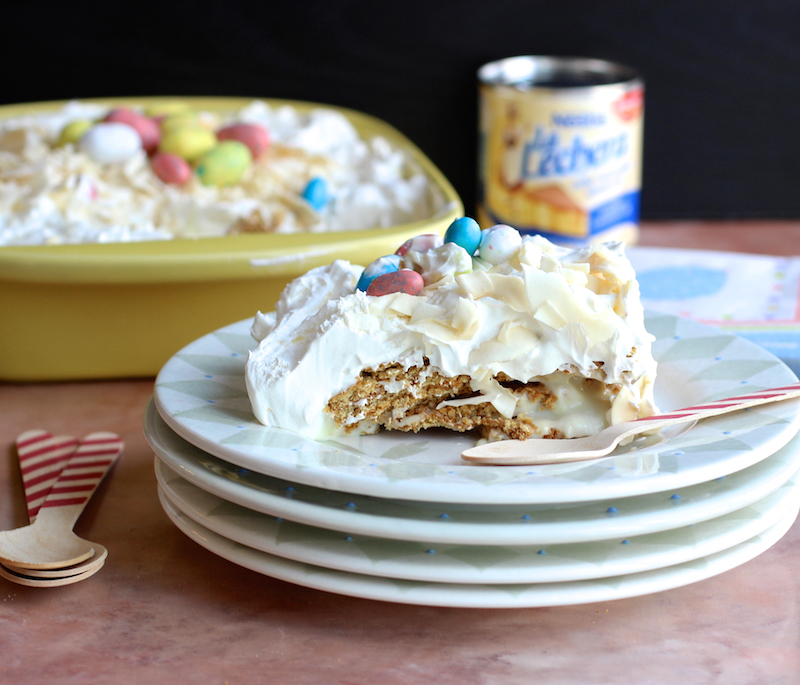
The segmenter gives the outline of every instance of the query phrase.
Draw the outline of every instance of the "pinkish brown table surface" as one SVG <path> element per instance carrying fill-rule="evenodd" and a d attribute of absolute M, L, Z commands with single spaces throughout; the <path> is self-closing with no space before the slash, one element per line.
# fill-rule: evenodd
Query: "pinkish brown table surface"
<path fill-rule="evenodd" d="M 689 586 L 642 597 L 569 607 L 487 610 L 419 607 L 357 599 L 299 587 L 246 570 L 207 552 L 178 531 L 163 512 L 157 498 L 152 453 L 142 433 L 142 413 L 153 389 L 153 379 L 53 384 L 0 384 L 0 530 L 24 525 L 27 517 L 13 444 L 17 434 L 32 426 L 80 436 L 99 429 L 120 432 L 126 443 L 125 452 L 78 522 L 75 532 L 110 549 L 106 565 L 95 577 L 73 585 L 50 589 L 28 588 L 0 579 L 0 683 L 110 683 L 273 684 L 380 685 L 596 684 L 630 685 L 692 683 L 795 685 L 800 681 L 800 522 L 771 549 L 743 566 Z M 645 225 L 641 244 L 800 256 L 800 222 L 692 223 Z"/>

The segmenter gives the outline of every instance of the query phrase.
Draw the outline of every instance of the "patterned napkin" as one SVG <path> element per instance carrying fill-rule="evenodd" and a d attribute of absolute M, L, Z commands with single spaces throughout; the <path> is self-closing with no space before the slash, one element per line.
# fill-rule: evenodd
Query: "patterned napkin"
<path fill-rule="evenodd" d="M 786 363 L 796 374 L 800 374 L 800 257 L 783 257 L 694 250 L 635 247 L 627 251 L 639 279 L 643 303 L 646 309 L 693 319 L 728 331 L 762 346 Z"/>

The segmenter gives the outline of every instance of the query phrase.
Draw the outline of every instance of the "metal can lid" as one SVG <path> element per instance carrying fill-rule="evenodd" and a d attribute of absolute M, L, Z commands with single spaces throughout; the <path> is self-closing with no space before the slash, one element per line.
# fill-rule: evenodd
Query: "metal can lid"
<path fill-rule="evenodd" d="M 630 83 L 640 81 L 638 73 L 633 69 L 624 65 L 599 59 L 575 57 L 532 56 L 528 55 L 507 58 L 485 64 L 478 71 L 478 79 L 486 85 L 511 87 L 522 90 L 543 89 L 580 89 Z"/>

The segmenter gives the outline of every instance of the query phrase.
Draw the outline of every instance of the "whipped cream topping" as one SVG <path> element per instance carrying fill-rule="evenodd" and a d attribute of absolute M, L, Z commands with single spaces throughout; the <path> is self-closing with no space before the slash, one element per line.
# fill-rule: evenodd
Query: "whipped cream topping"
<path fill-rule="evenodd" d="M 103 118 L 109 108 L 89 103 L 71 102 L 56 112 L 25 116 L 0 121 L 0 246 L 98 242 L 114 242 L 223 236 L 230 233 L 260 231 L 285 233 L 354 230 L 393 226 L 432 217 L 445 209 L 445 199 L 405 150 L 398 149 L 382 136 L 363 141 L 347 118 L 336 111 L 319 107 L 304 115 L 291 106 L 272 107 L 259 100 L 226 115 L 207 112 L 198 113 L 203 123 L 214 130 L 237 122 L 261 124 L 269 130 L 272 142 L 270 152 L 252 166 L 240 183 L 230 187 L 205 186 L 195 177 L 184 186 L 166 185 L 155 176 L 143 149 L 123 163 L 98 164 L 73 143 L 57 147 L 60 130 L 72 121 Z M 333 199 L 319 212 L 299 196 L 312 177 L 324 177 Z"/>
<path fill-rule="evenodd" d="M 288 285 L 273 314 L 256 314 L 251 334 L 261 343 L 250 353 L 246 366 L 247 389 L 255 416 L 265 425 L 284 428 L 321 440 L 344 432 L 324 410 L 330 398 L 355 384 L 362 369 L 398 362 L 406 369 L 428 363 L 445 376 L 469 375 L 476 398 L 451 400 L 450 404 L 489 402 L 504 416 L 513 417 L 528 410 L 521 398 L 495 380 L 498 373 L 526 383 L 563 372 L 620 386 L 610 406 L 601 407 L 591 397 L 578 397 L 566 383 L 556 383 L 556 394 L 564 398 L 565 414 L 558 418 L 567 437 L 655 412 L 652 393 L 657 368 L 650 351 L 652 336 L 646 331 L 636 275 L 619 242 L 576 249 L 561 248 L 538 236 L 524 237 L 518 253 L 499 265 L 488 264 L 451 242 L 424 253 L 409 251 L 400 266 L 421 272 L 426 286 L 418 296 L 398 292 L 376 298 L 354 289 L 363 268 L 341 260 L 311 271 Z M 374 432 L 376 426 L 358 425 L 359 432 Z M 570 420 L 569 405 L 581 407 Z"/>

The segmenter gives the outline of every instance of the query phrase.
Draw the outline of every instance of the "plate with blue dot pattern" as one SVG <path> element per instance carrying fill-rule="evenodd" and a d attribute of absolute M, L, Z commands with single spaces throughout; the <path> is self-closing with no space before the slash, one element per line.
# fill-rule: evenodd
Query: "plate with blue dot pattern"
<path fill-rule="evenodd" d="M 145 416 L 145 434 L 159 461 L 193 485 L 224 500 L 276 518 L 342 533 L 398 540 L 463 545 L 520 545 L 576 543 L 661 532 L 702 522 L 750 505 L 778 489 L 800 468 L 800 436 L 796 436 L 776 453 L 745 469 L 711 481 L 664 492 L 616 499 L 563 504 L 497 505 L 470 505 L 393 500 L 345 493 L 292 483 L 246 470 L 205 453 L 177 436 L 163 421 L 150 403 Z"/>
<path fill-rule="evenodd" d="M 688 561 L 642 572 L 583 580 L 557 582 L 493 584 L 431 582 L 353 573 L 305 563 L 267 553 L 232 540 L 207 528 L 176 508 L 166 496 L 160 492 L 161 506 L 179 530 L 213 554 L 258 573 L 302 586 L 348 596 L 398 603 L 446 607 L 481 608 L 518 608 L 572 605 L 634 597 L 675 588 L 710 578 L 750 561 L 770 548 L 787 532 L 797 517 L 797 508 L 792 509 L 771 527 L 749 539 L 724 550 Z"/>
<path fill-rule="evenodd" d="M 264 427 L 252 414 L 244 383 L 244 362 L 255 343 L 249 335 L 250 319 L 206 335 L 174 355 L 158 374 L 154 395 L 157 410 L 173 431 L 200 449 L 245 469 L 297 483 L 354 494 L 421 501 L 482 504 L 565 503 L 639 495 L 693 485 L 745 469 L 777 451 L 800 430 L 800 402 L 775 403 L 704 420 L 689 430 L 667 430 L 655 437 L 638 440 L 599 460 L 536 466 L 494 466 L 465 464 L 459 455 L 474 443 L 470 436 L 446 431 L 389 432 L 318 442 L 286 430 Z M 655 389 L 656 401 L 663 411 L 797 382 L 796 376 L 780 360 L 753 343 L 708 326 L 677 317 L 650 313 L 646 319 L 647 328 L 656 338 L 652 349 L 659 366 Z"/>
<path fill-rule="evenodd" d="M 381 538 L 347 533 L 301 524 L 250 510 L 222 499 L 191 484 L 157 459 L 156 474 L 162 493 L 177 509 L 213 532 L 246 546 L 280 557 L 327 568 L 368 575 L 431 582 L 490 584 L 536 583 L 584 580 L 647 571 L 689 561 L 724 550 L 762 533 L 800 505 L 796 474 L 769 495 L 743 508 L 699 523 L 650 534 L 618 537 L 590 542 L 540 545 L 501 545 L 449 544 Z"/>

